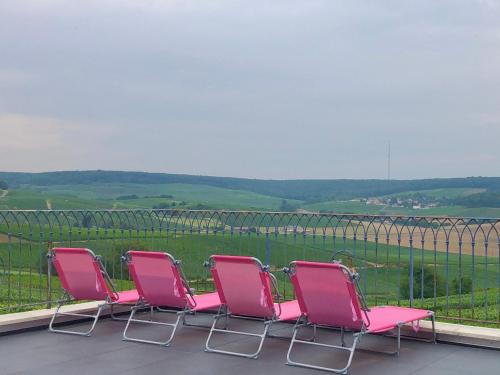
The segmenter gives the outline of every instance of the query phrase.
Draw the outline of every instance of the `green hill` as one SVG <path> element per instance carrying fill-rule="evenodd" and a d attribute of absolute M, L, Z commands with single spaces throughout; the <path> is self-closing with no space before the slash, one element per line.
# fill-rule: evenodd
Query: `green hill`
<path fill-rule="evenodd" d="M 105 184 L 73 185 L 57 185 L 16 189 L 11 189 L 8 195 L 0 199 L 0 209 L 84 209 L 115 208 L 119 209 L 134 208 L 202 208 L 248 210 L 278 210 L 283 202 L 281 198 L 273 197 L 246 191 L 220 188 L 203 185 L 177 184 L 155 184 L 151 185 L 143 184 L 107 183 Z M 302 201 L 288 200 L 289 204 L 300 205 Z"/>
<path fill-rule="evenodd" d="M 408 191 L 457 188 L 477 188 L 489 191 L 500 191 L 500 177 L 478 177 L 435 179 L 409 180 L 350 180 L 265 180 L 237 178 L 138 172 L 104 171 L 67 171 L 65 172 L 27 173 L 7 172 L 0 172 L 0 178 L 12 187 L 33 186 L 74 185 L 100 183 L 129 183 L 150 185 L 155 184 L 180 184 L 203 185 L 236 190 L 243 190 L 265 195 L 288 199 L 316 202 L 330 200 L 345 200 L 358 197 L 379 196 Z"/>
<path fill-rule="evenodd" d="M 11 189 L 8 194 L 0 199 L 0 209 L 35 209 L 39 210 L 48 209 L 105 209 L 113 207 L 113 203 L 103 200 L 97 200 L 83 199 L 70 195 L 46 194 L 31 190 L 23 189 Z"/>
<path fill-rule="evenodd" d="M 67 172 L 24 173 L 0 172 L 0 179 L 10 190 L 0 190 L 0 209 L 42 209 L 157 208 L 259 210 L 272 210 L 293 211 L 297 209 L 341 213 L 372 214 L 495 217 L 500 217 L 500 177 L 480 177 L 415 180 L 255 180 L 248 179 L 135 172 L 93 171 L 71 171 Z M 377 204 L 367 204 L 366 198 L 378 198 Z M 414 210 L 412 202 L 422 203 L 422 208 Z"/>

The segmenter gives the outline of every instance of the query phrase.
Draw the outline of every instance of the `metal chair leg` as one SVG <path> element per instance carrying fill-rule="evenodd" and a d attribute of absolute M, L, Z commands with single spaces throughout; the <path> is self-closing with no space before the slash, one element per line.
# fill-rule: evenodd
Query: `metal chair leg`
<path fill-rule="evenodd" d="M 68 301 L 60 301 L 58 304 L 49 324 L 49 328 L 48 328 L 50 332 L 59 333 L 69 334 L 83 336 L 90 336 L 94 330 L 103 308 L 106 304 L 99 305 L 98 308 L 97 313 L 94 315 L 75 313 L 61 313 L 60 308 Z M 92 323 L 90 329 L 82 332 L 80 331 L 67 330 L 59 329 L 54 328 L 53 325 L 57 316 L 70 316 L 84 318 L 93 318 Z"/>
<path fill-rule="evenodd" d="M 163 346 L 169 346 L 173 339 L 180 322 L 182 320 L 185 313 L 184 311 L 177 312 L 177 318 L 175 323 L 171 323 L 159 322 L 151 320 L 133 319 L 138 309 L 143 308 L 142 306 L 135 306 L 132 310 L 123 333 L 123 341 L 137 342 Z M 129 328 L 131 322 L 138 323 L 147 324 L 172 327 L 171 333 L 169 337 L 166 341 L 158 341 L 150 340 L 135 338 L 127 336 L 127 332 Z"/>
<path fill-rule="evenodd" d="M 353 333 L 353 343 L 351 347 L 347 347 L 320 343 L 308 341 L 297 339 L 297 335 L 301 327 L 308 325 L 306 324 L 295 327 L 294 332 L 287 354 L 287 363 L 288 365 L 325 371 L 342 374 L 347 374 L 348 369 L 351 365 L 356 346 L 360 337 L 361 333 Z M 298 343 L 318 346 L 347 351 L 349 352 L 349 357 L 346 366 L 342 368 L 334 368 L 310 364 L 303 362 L 295 361 L 291 359 L 291 354 L 295 343 Z"/>
<path fill-rule="evenodd" d="M 237 356 L 246 358 L 257 359 L 262 349 L 264 341 L 273 322 L 272 320 L 264 322 L 264 332 L 261 334 L 257 334 L 239 331 L 227 330 L 226 328 L 222 329 L 216 328 L 217 323 L 220 318 L 228 318 L 230 314 L 221 314 L 214 317 L 214 321 L 210 330 L 210 332 L 205 345 L 205 352 L 217 353 L 222 354 Z M 246 336 L 256 337 L 260 338 L 257 350 L 253 353 L 246 353 L 240 352 L 230 351 L 219 349 L 214 348 L 210 346 L 210 342 L 214 333 L 214 332 L 223 333 Z"/>
<path fill-rule="evenodd" d="M 114 310 L 114 304 L 112 303 L 110 303 L 110 316 L 113 321 L 121 321 L 125 322 L 129 320 L 129 318 L 120 318 L 115 315 Z"/>
<path fill-rule="evenodd" d="M 432 333 L 433 337 L 432 340 L 435 345 L 437 342 L 436 338 L 435 321 L 435 316 L 434 312 L 431 316 L 432 328 Z"/>

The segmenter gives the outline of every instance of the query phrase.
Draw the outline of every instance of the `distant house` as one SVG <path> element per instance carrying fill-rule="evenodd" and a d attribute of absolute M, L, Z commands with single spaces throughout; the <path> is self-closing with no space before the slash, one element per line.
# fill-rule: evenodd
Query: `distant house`
<path fill-rule="evenodd" d="M 381 205 L 384 203 L 378 198 L 368 198 L 366 202 L 367 205 Z"/>

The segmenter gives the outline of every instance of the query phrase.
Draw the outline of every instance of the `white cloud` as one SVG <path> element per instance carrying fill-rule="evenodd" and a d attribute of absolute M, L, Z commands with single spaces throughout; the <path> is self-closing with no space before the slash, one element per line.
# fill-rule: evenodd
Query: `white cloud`
<path fill-rule="evenodd" d="M 12 113 L 0 113 L 0 171 L 38 171 L 82 168 L 83 170 L 90 161 L 95 168 L 99 168 L 104 159 L 99 151 L 100 146 L 104 143 L 108 142 L 116 131 L 114 127 L 90 127 L 80 123 L 55 118 Z"/>
<path fill-rule="evenodd" d="M 404 178 L 450 175 L 498 174 L 498 163 L 468 161 L 464 154 L 490 154 L 490 160 L 500 159 L 498 109 L 500 98 L 500 54 L 498 46 L 500 12 L 489 1 L 459 0 L 404 2 L 389 0 L 375 2 L 357 1 L 277 1 L 91 0 L 79 3 L 56 0 L 0 1 L 0 105 L 2 136 L 0 169 L 138 169 L 172 172 L 279 178 L 330 177 L 384 177 L 386 140 L 391 139 L 395 156 L 408 157 L 403 167 L 394 169 L 395 177 Z"/>
<path fill-rule="evenodd" d="M 41 151 L 48 148 L 56 148 L 64 146 L 64 134 L 80 129 L 77 125 L 64 122 L 53 118 L 30 116 L 20 114 L 4 113 L 0 115 L 0 133 L 2 138 L 2 142 L 0 150 L 1 155 L 6 158 L 13 153 L 31 151 Z"/>
<path fill-rule="evenodd" d="M 28 83 L 33 81 L 33 77 L 28 74 L 24 71 L 20 69 L 4 69 L 0 68 L 0 87 L 6 87 L 24 85 Z"/>

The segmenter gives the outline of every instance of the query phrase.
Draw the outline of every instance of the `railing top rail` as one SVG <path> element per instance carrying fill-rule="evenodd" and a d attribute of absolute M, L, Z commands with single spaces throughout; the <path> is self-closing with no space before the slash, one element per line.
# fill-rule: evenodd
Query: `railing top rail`
<path fill-rule="evenodd" d="M 1 214 L 12 213 L 38 213 L 36 212 L 45 213 L 87 213 L 110 212 L 124 213 L 137 212 L 156 212 L 195 213 L 216 214 L 243 214 L 266 215 L 293 215 L 303 217 L 311 216 L 322 217 L 368 218 L 376 219 L 379 218 L 405 220 L 458 220 L 500 222 L 500 218 L 494 217 L 478 217 L 456 216 L 424 215 L 393 215 L 371 214 L 338 213 L 334 212 L 299 212 L 277 211 L 263 211 L 241 210 L 210 210 L 188 209 L 58 209 L 54 210 L 44 209 L 9 209 L 5 210 L 0 210 Z"/>

